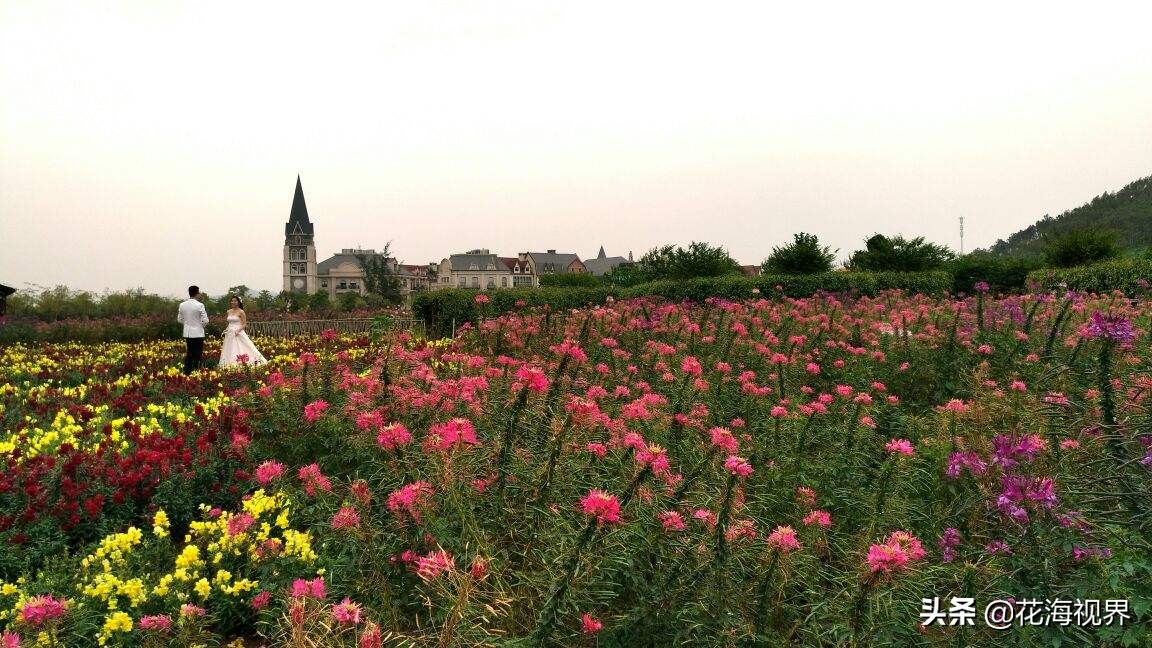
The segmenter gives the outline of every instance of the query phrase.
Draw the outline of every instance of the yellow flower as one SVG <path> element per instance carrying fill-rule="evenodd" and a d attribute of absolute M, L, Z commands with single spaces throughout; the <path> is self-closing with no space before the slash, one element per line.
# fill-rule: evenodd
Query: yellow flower
<path fill-rule="evenodd" d="M 194 590 L 203 598 L 207 598 L 211 591 L 211 586 L 209 582 L 206 578 L 202 578 L 194 585 Z"/>
<path fill-rule="evenodd" d="M 156 537 L 162 538 L 168 536 L 170 524 L 167 514 L 162 508 L 155 513 L 153 524 L 153 532 Z"/>

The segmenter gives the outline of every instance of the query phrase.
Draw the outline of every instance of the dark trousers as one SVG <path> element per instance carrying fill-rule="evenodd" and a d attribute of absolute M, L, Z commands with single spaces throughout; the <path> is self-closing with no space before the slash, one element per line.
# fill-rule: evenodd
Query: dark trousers
<path fill-rule="evenodd" d="M 198 338 L 185 338 L 187 349 L 184 363 L 183 374 L 188 376 L 194 370 L 201 367 L 204 342 L 203 336 Z"/>

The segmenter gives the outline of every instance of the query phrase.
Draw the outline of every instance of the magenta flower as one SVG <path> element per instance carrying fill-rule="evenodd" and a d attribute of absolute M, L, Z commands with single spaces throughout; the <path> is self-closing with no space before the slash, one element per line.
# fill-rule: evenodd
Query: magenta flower
<path fill-rule="evenodd" d="M 832 523 L 830 513 L 823 510 L 812 510 L 803 520 L 803 524 L 806 526 L 812 526 L 814 525 L 826 528 L 830 527 Z"/>
<path fill-rule="evenodd" d="M 741 477 L 746 477 L 754 472 L 752 466 L 744 459 L 735 455 L 731 455 L 726 460 L 724 466 L 727 471 L 734 475 Z"/>
<path fill-rule="evenodd" d="M 595 518 L 599 524 L 620 522 L 620 504 L 615 496 L 593 488 L 580 502 L 582 510 L 585 514 Z"/>
<path fill-rule="evenodd" d="M 906 456 L 912 456 L 914 453 L 914 448 L 911 442 L 906 439 L 892 439 L 884 446 L 885 450 L 891 454 L 898 454 Z"/>
<path fill-rule="evenodd" d="M 660 513 L 658 517 L 665 531 L 681 531 L 687 528 L 680 513 L 676 511 L 668 510 Z"/>
<path fill-rule="evenodd" d="M 255 473 L 258 482 L 262 485 L 267 485 L 282 475 L 285 469 L 284 465 L 278 462 L 269 460 L 264 462 L 257 467 Z"/>
<path fill-rule="evenodd" d="M 171 617 L 167 615 L 147 615 L 140 618 L 138 624 L 139 628 L 143 630 L 152 630 L 165 633 L 171 630 L 173 622 Z"/>
<path fill-rule="evenodd" d="M 24 621 L 35 627 L 39 627 L 65 615 L 67 611 L 67 601 L 55 598 L 50 596 L 36 596 L 29 599 L 24 603 L 20 613 L 23 617 Z"/>
<path fill-rule="evenodd" d="M 791 526 L 777 526 L 775 530 L 768 536 L 767 541 L 768 545 L 782 554 L 786 554 L 801 548 L 795 532 Z"/>
<path fill-rule="evenodd" d="M 311 423 L 319 419 L 329 407 L 329 404 L 323 400 L 317 400 L 305 406 L 304 411 L 304 416 L 305 420 Z"/>
<path fill-rule="evenodd" d="M 416 560 L 416 574 L 423 580 L 427 581 L 432 580 L 444 573 L 450 572 L 455 569 L 454 558 L 451 554 L 443 550 L 434 550 Z"/>
<path fill-rule="evenodd" d="M 333 617 L 340 625 L 353 626 L 359 624 L 362 617 L 362 609 L 359 604 L 352 602 L 350 598 L 345 597 L 342 602 L 332 605 L 332 613 Z"/>
<path fill-rule="evenodd" d="M 710 434 L 712 446 L 728 454 L 734 454 L 738 451 L 739 443 L 728 429 L 720 427 L 713 427 L 709 432 Z"/>
<path fill-rule="evenodd" d="M 412 439 L 412 435 L 403 424 L 397 423 L 381 426 L 377 438 L 377 443 L 386 450 L 394 450 L 410 443 Z"/>
<path fill-rule="evenodd" d="M 884 572 L 889 573 L 907 570 L 912 562 L 922 559 L 926 554 L 920 542 L 915 536 L 903 531 L 894 531 L 889 537 L 885 543 L 871 545 L 866 560 L 868 567 L 872 573 Z"/>
<path fill-rule="evenodd" d="M 1084 328 L 1084 334 L 1088 337 L 1119 343 L 1130 343 L 1135 339 L 1136 335 L 1130 320 L 1122 316 L 1114 315 L 1106 315 L 1097 310 L 1092 314 L 1090 323 Z"/>
<path fill-rule="evenodd" d="M 583 613 L 581 621 L 582 623 L 582 632 L 585 634 L 594 634 L 599 632 L 603 628 L 603 624 L 600 620 L 596 619 L 587 613 Z"/>
<path fill-rule="evenodd" d="M 334 515 L 331 521 L 331 525 L 334 530 L 351 529 L 359 528 L 361 521 L 360 515 L 356 508 L 350 506 L 346 506 L 339 509 Z"/>

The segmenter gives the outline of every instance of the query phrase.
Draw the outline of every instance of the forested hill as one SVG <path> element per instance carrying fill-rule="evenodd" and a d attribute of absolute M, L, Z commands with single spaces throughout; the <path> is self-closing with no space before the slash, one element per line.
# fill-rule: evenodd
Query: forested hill
<path fill-rule="evenodd" d="M 1065 212 L 1054 218 L 1046 215 L 1042 220 L 993 244 L 989 250 L 997 255 L 1027 257 L 1038 256 L 1049 239 L 1074 230 L 1095 228 L 1116 231 L 1117 241 L 1128 253 L 1152 247 L 1152 175 L 1133 182 L 1114 194 L 1106 192 L 1084 205 Z"/>

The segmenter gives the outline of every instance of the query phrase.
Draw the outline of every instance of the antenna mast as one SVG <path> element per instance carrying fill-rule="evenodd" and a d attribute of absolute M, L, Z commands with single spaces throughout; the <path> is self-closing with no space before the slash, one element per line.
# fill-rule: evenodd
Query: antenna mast
<path fill-rule="evenodd" d="M 964 216 L 959 217 L 960 239 L 960 254 L 963 255 L 964 253 Z"/>

